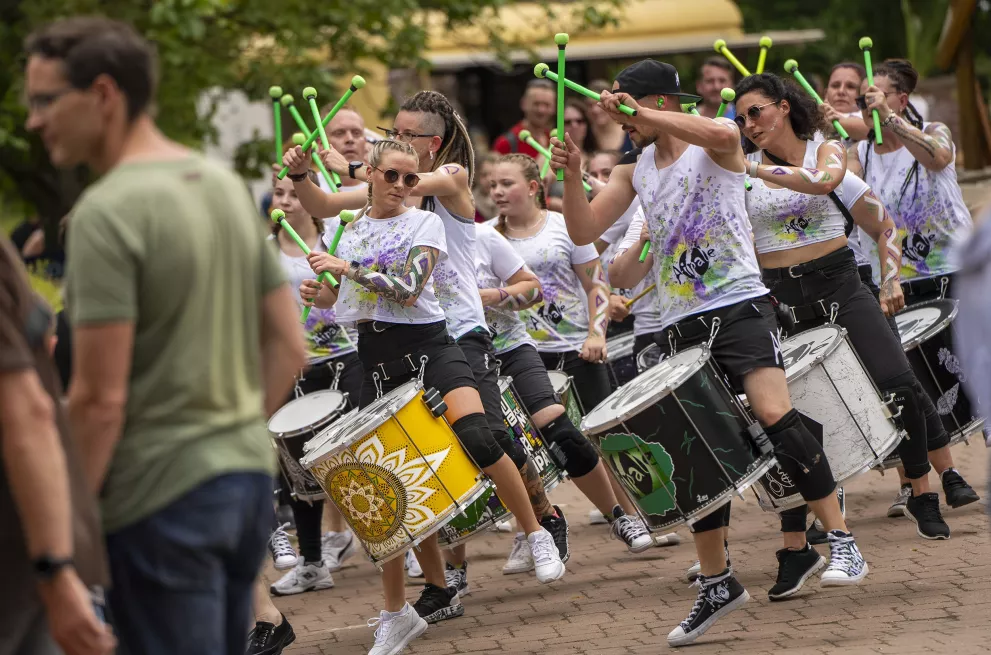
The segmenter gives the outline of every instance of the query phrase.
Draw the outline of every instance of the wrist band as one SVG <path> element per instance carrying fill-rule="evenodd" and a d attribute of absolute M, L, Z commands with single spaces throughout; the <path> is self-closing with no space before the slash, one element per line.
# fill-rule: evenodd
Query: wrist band
<path fill-rule="evenodd" d="M 749 176 L 753 178 L 757 177 L 758 165 L 760 164 L 756 161 L 749 161 Z"/>

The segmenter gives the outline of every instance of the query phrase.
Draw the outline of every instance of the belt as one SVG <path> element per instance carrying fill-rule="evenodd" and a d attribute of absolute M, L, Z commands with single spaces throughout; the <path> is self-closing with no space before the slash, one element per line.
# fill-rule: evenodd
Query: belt
<path fill-rule="evenodd" d="M 796 279 L 808 274 L 854 259 L 853 251 L 846 247 L 810 261 L 787 267 L 766 269 L 762 269 L 762 277 L 773 279 L 785 279 L 789 278 Z"/>
<path fill-rule="evenodd" d="M 365 321 L 357 324 L 356 329 L 359 335 L 366 334 L 380 333 L 403 324 L 378 321 Z"/>

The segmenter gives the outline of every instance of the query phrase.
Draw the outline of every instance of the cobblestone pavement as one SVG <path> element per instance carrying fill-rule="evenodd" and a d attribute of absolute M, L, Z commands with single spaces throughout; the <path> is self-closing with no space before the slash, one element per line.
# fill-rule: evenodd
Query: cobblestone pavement
<path fill-rule="evenodd" d="M 760 511 L 752 494 L 734 504 L 730 549 L 737 576 L 753 597 L 745 607 L 724 618 L 695 644 L 682 649 L 691 655 L 780 653 L 881 654 L 951 653 L 955 655 L 991 652 L 991 552 L 987 514 L 988 452 L 979 440 L 953 448 L 957 467 L 982 496 L 981 502 L 955 510 L 942 507 L 953 534 L 950 541 L 928 541 L 919 537 L 909 519 L 888 519 L 884 514 L 897 489 L 897 476 L 868 473 L 848 485 L 848 521 L 872 570 L 862 586 L 821 590 L 814 578 L 797 598 L 771 604 L 765 593 L 776 577 L 775 550 L 781 546 L 774 516 Z M 657 653 L 669 651 L 665 637 L 690 611 L 696 592 L 681 577 L 696 558 L 687 530 L 681 529 L 682 544 L 634 555 L 610 537 L 607 526 L 588 524 L 589 502 L 569 483 L 550 494 L 570 519 L 572 556 L 565 579 L 547 586 L 538 584 L 532 574 L 505 576 L 500 572 L 513 540 L 509 533 L 486 533 L 469 544 L 471 595 L 464 599 L 465 615 L 433 626 L 405 652 L 412 654 L 501 653 L 584 654 Z M 366 626 L 366 619 L 377 616 L 382 599 L 376 571 L 370 563 L 353 558 L 345 569 L 335 574 L 336 588 L 274 600 L 294 626 L 298 641 L 285 651 L 291 655 L 364 654 L 373 643 L 373 629 Z M 407 587 L 410 602 L 418 598 L 419 586 Z M 817 548 L 828 557 L 828 545 Z"/>

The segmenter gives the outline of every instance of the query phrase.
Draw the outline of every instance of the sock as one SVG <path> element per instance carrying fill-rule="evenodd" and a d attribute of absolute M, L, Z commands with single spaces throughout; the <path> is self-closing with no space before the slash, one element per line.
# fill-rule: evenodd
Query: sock
<path fill-rule="evenodd" d="M 397 618 L 402 615 L 405 615 L 411 607 L 408 602 L 407 602 L 402 609 L 396 612 L 386 612 L 388 618 L 392 619 Z"/>
<path fill-rule="evenodd" d="M 625 516 L 625 512 L 620 504 L 616 504 L 612 510 L 612 519 L 614 520 Z"/>
<path fill-rule="evenodd" d="M 712 576 L 699 576 L 704 578 L 704 585 L 707 586 L 720 582 L 726 577 L 730 575 L 730 570 L 727 566 L 723 571 L 716 575 Z"/>

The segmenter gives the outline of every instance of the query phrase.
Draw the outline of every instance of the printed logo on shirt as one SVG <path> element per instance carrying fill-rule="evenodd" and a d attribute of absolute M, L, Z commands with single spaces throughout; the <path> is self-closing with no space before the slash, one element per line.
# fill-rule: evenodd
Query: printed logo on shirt
<path fill-rule="evenodd" d="M 804 217 L 797 217 L 784 224 L 783 231 L 787 234 L 793 234 L 802 235 L 810 224 L 810 221 Z"/>
<path fill-rule="evenodd" d="M 711 262 L 716 252 L 714 249 L 696 244 L 691 249 L 686 248 L 682 253 L 677 263 L 673 267 L 676 280 L 679 284 L 691 280 L 700 280 L 708 270 Z"/>
<path fill-rule="evenodd" d="M 932 251 L 932 247 L 936 239 L 936 235 L 930 234 L 909 233 L 902 239 L 902 251 L 903 255 L 912 261 L 921 263 L 925 261 Z"/>

